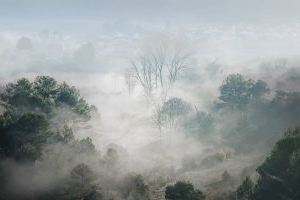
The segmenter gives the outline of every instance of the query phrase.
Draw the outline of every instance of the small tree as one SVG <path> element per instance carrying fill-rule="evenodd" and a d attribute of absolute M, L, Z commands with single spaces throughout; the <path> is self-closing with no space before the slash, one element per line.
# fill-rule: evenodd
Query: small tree
<path fill-rule="evenodd" d="M 122 194 L 123 198 L 127 199 L 138 200 L 149 200 L 149 189 L 147 185 L 146 185 L 142 176 L 143 175 L 135 174 L 129 174 L 124 180 L 122 190 Z"/>
<path fill-rule="evenodd" d="M 248 177 L 246 177 L 246 178 L 243 182 L 238 188 L 236 192 L 237 194 L 236 193 L 238 200 L 252 200 L 253 198 L 253 194 L 254 184 L 250 178 Z"/>
<path fill-rule="evenodd" d="M 175 185 L 171 186 L 167 186 L 166 189 L 165 194 L 165 198 L 168 200 L 203 200 L 206 198 L 200 190 L 195 190 L 192 184 L 179 181 Z"/>
<path fill-rule="evenodd" d="M 192 106 L 187 102 L 179 98 L 175 98 L 172 98 L 165 102 L 163 104 L 157 115 L 157 117 L 156 124 L 159 125 L 159 129 L 160 128 L 164 126 L 168 128 L 172 128 L 176 127 L 177 120 L 181 117 L 187 114 L 192 110 Z"/>
<path fill-rule="evenodd" d="M 83 163 L 78 165 L 73 168 L 70 174 L 70 176 L 65 187 L 65 199 L 70 199 L 70 200 L 74 199 L 91 200 L 98 200 L 102 199 L 102 196 L 100 192 L 100 188 L 98 184 L 96 183 L 95 176 L 92 170 L 85 164 Z"/>
<path fill-rule="evenodd" d="M 220 93 L 219 99 L 221 100 L 232 108 L 240 107 L 248 103 L 250 99 L 249 89 L 250 89 L 251 82 L 244 79 L 244 77 L 240 74 L 232 74 L 227 77 L 226 78 L 223 83 L 220 87 Z"/>

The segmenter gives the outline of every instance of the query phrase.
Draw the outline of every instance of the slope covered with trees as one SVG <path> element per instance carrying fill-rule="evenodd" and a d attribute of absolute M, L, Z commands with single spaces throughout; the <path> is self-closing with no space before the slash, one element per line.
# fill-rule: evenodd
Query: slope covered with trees
<path fill-rule="evenodd" d="M 299 187 L 300 189 L 300 156 L 299 152 L 300 146 L 300 131 L 299 126 L 293 130 L 289 130 L 285 133 L 284 137 L 277 142 L 272 151 L 270 156 L 256 169 L 259 175 L 259 179 L 255 185 L 253 183 L 249 178 L 246 178 L 237 191 L 238 199 L 255 200 L 263 200 L 267 199 L 282 200 L 288 200 L 286 199 L 296 200 L 300 198 Z"/>

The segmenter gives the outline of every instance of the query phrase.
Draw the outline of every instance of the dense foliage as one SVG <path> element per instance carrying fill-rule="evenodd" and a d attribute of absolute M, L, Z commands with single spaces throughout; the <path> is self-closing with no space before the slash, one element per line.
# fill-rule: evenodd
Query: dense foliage
<path fill-rule="evenodd" d="M 89 118 L 92 107 L 87 104 L 84 99 L 81 98 L 78 91 L 75 87 L 70 86 L 65 83 L 59 84 L 52 78 L 47 76 L 38 76 L 32 83 L 27 79 L 23 78 L 14 83 L 8 83 L 3 93 L 1 93 L 0 98 L 4 103 L 6 111 L 0 116 L 0 142 L 1 156 L 3 157 L 14 158 L 18 160 L 30 160 L 34 161 L 40 157 L 43 145 L 55 142 L 63 141 L 65 136 L 61 133 L 54 131 L 56 127 L 52 127 L 51 120 L 59 109 L 66 106 L 71 110 L 78 113 L 77 118 Z M 67 125 L 67 119 L 70 120 L 66 115 L 65 125 Z M 61 124 L 65 124 L 62 120 Z"/>
<path fill-rule="evenodd" d="M 79 92 L 76 88 L 65 83 L 59 84 L 53 78 L 46 76 L 39 76 L 32 82 L 25 78 L 19 79 L 16 83 L 8 83 L 3 93 L 1 93 L 0 99 L 5 103 L 6 107 L 17 110 L 20 114 L 28 111 L 41 112 L 51 116 L 56 109 L 65 106 L 69 108 L 83 117 L 89 118 L 91 111 L 93 107 L 89 106 L 84 99 L 80 96 Z"/>
<path fill-rule="evenodd" d="M 8 83 L 5 89 L 0 95 L 0 98 L 4 107 L 4 111 L 0 117 L 0 143 L 1 169 L 1 198 L 6 199 L 18 199 L 22 197 L 14 195 L 7 188 L 11 179 L 10 173 L 5 173 L 10 167 L 4 164 L 6 160 L 11 160 L 21 165 L 25 164 L 34 168 L 37 161 L 41 161 L 47 157 L 47 152 L 53 151 L 52 147 L 62 144 L 72 152 L 79 154 L 86 153 L 93 154 L 96 150 L 90 138 L 84 138 L 80 140 L 75 139 L 72 129 L 67 126 L 69 122 L 80 119 L 86 120 L 90 118 L 93 107 L 88 105 L 83 98 L 80 97 L 79 92 L 76 88 L 70 86 L 65 83 L 59 84 L 53 78 L 46 76 L 39 76 L 32 82 L 27 79 L 23 78 L 13 83 Z M 90 171 L 89 167 L 83 164 L 76 167 L 71 171 L 70 180 L 66 185 L 71 190 L 77 190 L 79 196 L 92 195 L 91 193 L 85 194 L 88 191 L 96 186 L 83 183 L 85 187 L 76 182 L 75 178 L 81 181 Z M 64 120 L 59 122 L 60 127 L 56 127 L 54 121 L 56 116 L 60 109 L 69 109 L 76 117 L 65 116 Z M 82 192 L 78 191 L 76 187 L 81 188 Z M 67 192 L 67 197 L 71 194 Z M 89 197 L 83 199 L 93 199 Z M 72 194 L 77 196 L 77 193 Z M 60 199 L 66 199 L 65 197 Z"/>

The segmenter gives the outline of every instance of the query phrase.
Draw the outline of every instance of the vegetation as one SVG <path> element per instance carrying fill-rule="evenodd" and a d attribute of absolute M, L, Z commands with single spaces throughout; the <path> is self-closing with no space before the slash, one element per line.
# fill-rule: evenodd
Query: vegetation
<path fill-rule="evenodd" d="M 38 76 L 33 83 L 24 78 L 19 80 L 15 83 L 9 83 L 0 97 L 5 104 L 6 110 L 0 118 L 1 143 L 0 141 L 1 156 L 21 160 L 36 160 L 41 157 L 43 145 L 57 142 L 61 142 L 65 140 L 69 137 L 69 141 L 73 136 L 69 130 L 68 135 L 65 131 L 61 133 L 53 131 L 50 122 L 56 111 L 64 106 L 68 107 L 73 111 L 78 113 L 77 118 L 89 118 L 90 116 L 91 108 L 80 96 L 78 91 L 73 87 L 71 87 L 65 83 L 59 85 L 53 78 L 45 76 Z"/>
<path fill-rule="evenodd" d="M 232 109 L 238 109 L 242 108 L 252 100 L 254 100 L 260 98 L 269 91 L 267 85 L 264 81 L 260 80 L 256 81 L 256 82 L 252 80 L 251 79 L 247 80 L 240 74 L 232 74 L 228 76 L 227 76 L 223 83 L 220 87 L 220 94 L 219 98 L 222 102 L 221 105 L 227 106 L 231 108 Z"/>
<path fill-rule="evenodd" d="M 260 149 L 276 140 L 281 130 L 299 122 L 300 93 L 295 92 L 275 91 L 274 96 L 266 98 L 270 90 L 264 81 L 247 79 L 239 74 L 228 75 L 220 87 L 220 94 L 212 109 L 205 112 L 199 110 L 181 98 L 173 97 L 162 103 L 156 114 L 155 119 L 156 124 L 160 130 L 167 129 L 174 132 L 178 131 L 177 127 L 182 127 L 184 132 L 194 140 L 209 141 L 216 150 L 218 145 L 224 145 L 228 149 L 209 151 L 200 156 L 188 155 L 182 159 L 182 167 L 178 170 L 170 170 L 165 174 L 173 174 L 169 177 L 148 178 L 153 174 L 137 174 L 127 171 L 121 148 L 113 147 L 107 149 L 107 153 L 102 156 L 89 137 L 79 139 L 75 137 L 72 125 L 88 121 L 96 109 L 84 100 L 76 88 L 65 83 L 59 83 L 53 78 L 46 76 L 39 76 L 32 81 L 24 78 L 8 84 L 0 94 L 0 100 L 4 110 L 0 116 L 0 199 L 39 199 L 43 200 L 56 199 L 69 199 L 100 200 L 104 199 L 149 200 L 153 198 L 153 192 L 157 192 L 158 197 L 162 192 L 167 200 L 237 199 L 244 200 L 262 200 L 266 199 L 283 200 L 295 200 L 300 199 L 299 189 L 300 185 L 300 128 L 287 131 L 282 139 L 277 142 L 270 156 L 257 168 L 258 180 L 254 181 L 247 175 L 245 180 L 241 183 L 225 169 L 220 181 L 208 185 L 204 192 L 196 189 L 192 184 L 180 181 L 170 185 L 178 174 L 200 169 L 212 168 L 221 164 L 232 158 L 234 152 L 240 155 L 253 149 L 253 144 Z M 13 192 L 12 185 L 22 188 L 21 196 Z M 215 145 L 214 141 L 222 132 L 222 142 Z M 30 186 L 18 179 L 25 179 L 34 185 Z M 164 180 L 158 185 L 159 180 Z"/>
<path fill-rule="evenodd" d="M 170 98 L 170 99 L 163 103 L 163 104 L 159 110 L 158 110 L 156 118 L 156 123 L 160 129 L 165 128 L 170 129 L 175 128 L 178 124 L 181 118 L 187 115 L 192 110 L 192 106 L 187 102 L 179 98 Z"/>
<path fill-rule="evenodd" d="M 246 178 L 243 182 L 238 188 L 236 192 L 237 193 L 236 195 L 238 199 L 243 200 L 249 200 L 253 199 L 253 194 L 254 184 L 250 178 L 248 177 L 246 177 Z"/>
<path fill-rule="evenodd" d="M 63 144 L 70 147 L 71 151 L 78 154 L 84 153 L 93 154 L 96 150 L 90 138 L 84 138 L 80 140 L 75 139 L 72 129 L 67 126 L 67 122 L 76 119 L 66 117 L 66 121 L 61 121 L 63 128 L 54 127 L 52 122 L 58 110 L 66 107 L 76 114 L 76 118 L 89 119 L 91 113 L 92 107 L 87 104 L 83 98 L 81 98 L 77 89 L 66 84 L 67 83 L 58 84 L 53 78 L 46 76 L 39 76 L 32 83 L 27 79 L 23 78 L 14 83 L 9 83 L 0 97 L 5 106 L 5 111 L 0 117 L 0 151 L 1 161 L 11 159 L 21 164 L 25 163 L 30 166 L 34 166 L 34 162 L 43 160 L 45 157 L 45 150 L 49 151 L 49 146 L 59 144 Z M 96 185 L 90 184 L 92 176 L 91 171 L 87 165 L 83 164 L 75 167 L 71 172 L 70 180 L 64 185 L 66 194 L 64 197 L 55 197 L 55 199 L 77 199 L 71 195 L 78 196 L 78 199 L 100 199 L 95 197 L 97 192 L 95 191 Z M 10 192 L 5 189 L 10 180 L 10 176 L 4 173 L 6 169 L 6 165 L 1 165 L 1 192 L 5 199 L 16 198 L 11 196 Z M 70 192 L 71 189 L 78 193 Z M 55 194 L 52 190 L 51 197 Z M 41 199 L 44 199 L 43 194 Z"/>
<path fill-rule="evenodd" d="M 124 199 L 141 200 L 148 200 L 150 199 L 149 194 L 149 189 L 147 185 L 146 185 L 142 176 L 138 174 L 129 174 L 124 180 L 124 186 L 122 189 L 122 195 Z"/>
<path fill-rule="evenodd" d="M 165 198 L 168 200 L 203 200 L 206 198 L 200 190 L 195 190 L 192 184 L 183 182 L 178 182 L 173 186 L 167 186 L 165 193 Z"/>
<path fill-rule="evenodd" d="M 258 167 L 257 170 L 259 177 L 257 183 L 253 183 L 253 181 L 248 177 L 244 180 L 242 184 L 237 188 L 236 194 L 237 198 L 243 200 L 261 200 L 268 199 L 285 200 L 289 199 L 291 200 L 295 200 L 299 199 L 300 195 L 299 190 L 300 185 L 299 162 L 300 134 L 300 129 L 298 126 L 296 129 L 287 131 L 282 139 L 279 140 L 274 147 L 270 156 L 266 158 L 263 164 Z"/>
<path fill-rule="evenodd" d="M 283 138 L 277 142 L 271 154 L 265 161 L 262 165 L 258 167 L 257 172 L 259 173 L 260 177 L 257 183 L 254 188 L 253 199 L 257 200 L 266 199 L 276 199 L 280 200 L 291 199 L 295 200 L 300 198 L 300 194 L 299 190 L 300 184 L 300 156 L 299 152 L 300 146 L 300 128 L 298 127 L 293 130 L 288 130 Z"/>
<path fill-rule="evenodd" d="M 166 44 L 162 44 L 158 46 L 150 49 L 144 52 L 139 56 L 135 59 L 131 61 L 131 68 L 128 70 L 126 75 L 128 87 L 131 88 L 134 84 L 138 85 L 142 87 L 145 93 L 148 98 L 152 98 L 153 93 L 159 91 L 165 93 L 169 92 L 168 91 L 179 78 L 182 73 L 191 65 L 191 58 L 190 54 L 187 50 L 172 44 L 164 45 Z"/>

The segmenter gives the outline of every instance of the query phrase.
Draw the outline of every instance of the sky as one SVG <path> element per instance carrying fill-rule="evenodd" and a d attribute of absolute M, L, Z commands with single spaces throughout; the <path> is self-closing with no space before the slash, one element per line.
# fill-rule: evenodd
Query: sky
<path fill-rule="evenodd" d="M 147 22 L 158 23 L 162 22 L 167 23 L 236 23 L 281 22 L 295 22 L 299 21 L 300 17 L 298 10 L 300 2 L 296 0 L 204 0 L 113 0 L 1 0 L 0 11 L 1 21 L 6 20 L 16 20 L 20 21 L 33 20 L 31 21 L 50 20 L 58 21 L 65 20 L 93 20 L 108 21 L 113 20 Z"/>
<path fill-rule="evenodd" d="M 124 60 L 133 55 L 149 35 L 169 34 L 179 38 L 187 38 L 188 45 L 192 45 L 197 58 L 205 59 L 209 62 L 216 60 L 220 62 L 227 61 L 234 63 L 241 60 L 249 60 L 266 57 L 296 56 L 300 50 L 297 44 L 300 40 L 300 12 L 298 12 L 300 1 L 293 0 L 166 0 L 26 0 L 0 0 L 0 50 L 3 54 L 0 66 L 8 66 L 6 60 L 10 60 L 9 55 L 13 50 L 20 38 L 25 37 L 30 38 L 33 48 L 32 54 L 23 56 L 28 60 L 33 57 L 34 62 L 38 61 L 37 65 L 43 65 L 53 61 L 55 66 L 60 59 L 59 68 L 68 68 L 68 65 L 75 65 L 69 60 L 74 58 L 73 54 L 83 45 L 92 43 L 96 58 L 103 63 L 97 64 L 97 68 L 125 68 Z M 49 60 L 40 63 L 40 58 Z M 18 57 L 23 54 L 19 52 L 15 53 Z"/>

